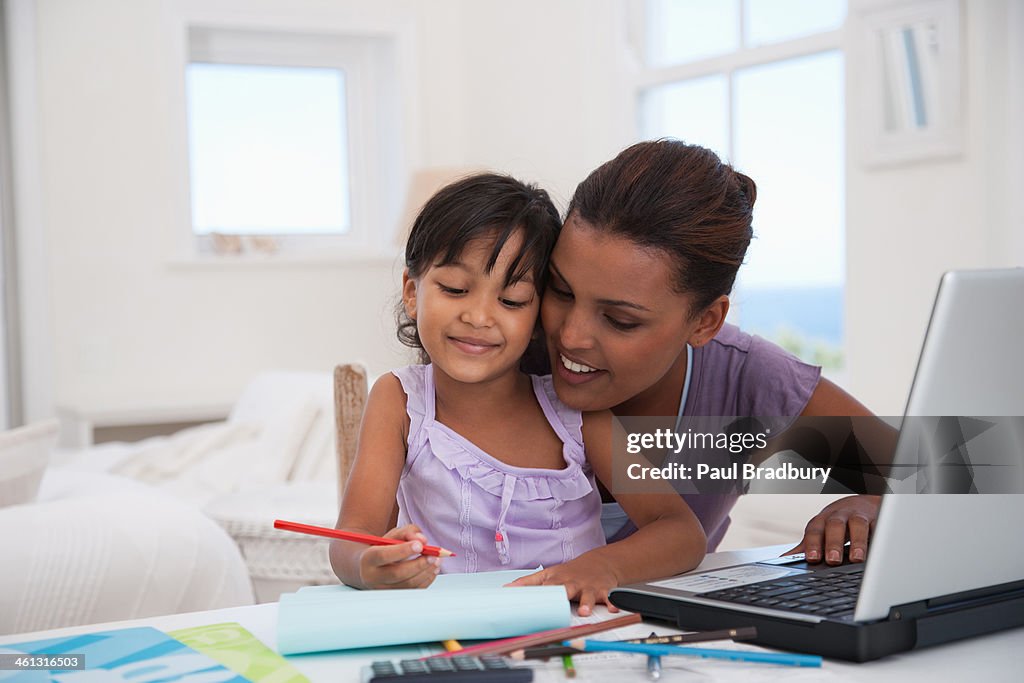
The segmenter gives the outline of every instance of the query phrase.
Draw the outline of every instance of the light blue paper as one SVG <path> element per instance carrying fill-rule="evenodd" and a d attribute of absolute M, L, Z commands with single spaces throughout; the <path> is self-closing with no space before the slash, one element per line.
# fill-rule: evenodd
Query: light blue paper
<path fill-rule="evenodd" d="M 508 570 L 471 573 L 439 574 L 425 590 L 462 590 L 472 588 L 499 588 L 519 578 L 535 573 L 538 570 Z M 336 585 L 303 587 L 298 590 L 297 595 L 319 599 L 325 596 L 359 590 L 343 584 Z"/>
<path fill-rule="evenodd" d="M 343 586 L 323 586 L 281 596 L 278 615 L 278 650 L 281 655 L 457 639 L 497 639 L 568 626 L 571 621 L 571 612 L 564 586 L 537 586 L 506 588 L 499 587 L 529 572 L 491 572 L 492 577 L 479 574 L 456 574 L 439 576 L 433 589 L 360 591 Z"/>

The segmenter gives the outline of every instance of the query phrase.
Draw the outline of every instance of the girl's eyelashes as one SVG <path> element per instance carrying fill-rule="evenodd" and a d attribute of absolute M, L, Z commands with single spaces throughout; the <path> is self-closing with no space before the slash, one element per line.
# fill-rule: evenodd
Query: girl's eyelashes
<path fill-rule="evenodd" d="M 510 309 L 520 309 L 528 306 L 533 301 L 533 297 L 523 300 L 513 299 L 502 297 L 498 299 L 500 303 Z M 437 286 L 443 293 L 452 296 L 461 296 L 467 294 L 469 290 L 465 288 L 452 287 L 439 282 L 438 281 Z"/>

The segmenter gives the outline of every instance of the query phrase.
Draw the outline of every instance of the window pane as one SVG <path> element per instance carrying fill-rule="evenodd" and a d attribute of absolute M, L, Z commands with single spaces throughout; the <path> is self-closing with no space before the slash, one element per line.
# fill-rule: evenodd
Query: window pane
<path fill-rule="evenodd" d="M 744 0 L 744 46 L 750 47 L 783 41 L 840 28 L 846 17 L 846 0 Z"/>
<path fill-rule="evenodd" d="M 759 184 L 754 216 L 755 237 L 739 276 L 736 301 L 743 328 L 780 341 L 805 358 L 834 368 L 841 364 L 843 287 L 845 278 L 844 207 L 843 62 L 839 52 L 829 52 L 739 71 L 735 74 L 735 164 Z"/>
<path fill-rule="evenodd" d="M 193 229 L 196 234 L 215 232 L 234 234 L 323 234 L 347 232 L 350 225 L 344 75 L 338 69 L 279 67 L 193 63 L 186 68 L 189 115 L 189 141 Z"/>
<path fill-rule="evenodd" d="M 739 46 L 739 0 L 646 0 L 646 40 L 648 65 L 657 67 L 687 62 L 735 51 Z"/>
<path fill-rule="evenodd" d="M 651 88 L 643 93 L 640 105 L 640 131 L 643 139 L 671 137 L 708 147 L 724 158 L 728 157 L 728 114 L 727 81 L 725 76 L 712 76 Z"/>

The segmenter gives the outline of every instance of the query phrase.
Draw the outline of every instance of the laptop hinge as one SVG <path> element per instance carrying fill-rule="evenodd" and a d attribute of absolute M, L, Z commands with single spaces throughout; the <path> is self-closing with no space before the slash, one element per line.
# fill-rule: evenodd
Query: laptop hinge
<path fill-rule="evenodd" d="M 895 621 L 914 619 L 943 612 L 982 606 L 987 604 L 1000 602 L 1019 597 L 1024 597 L 1024 580 L 955 593 L 934 598 L 907 603 L 891 607 L 887 619 Z"/>
<path fill-rule="evenodd" d="M 1016 592 L 1024 592 L 1024 580 L 1011 582 L 952 594 L 931 599 L 927 601 L 930 609 L 942 608 L 956 606 L 962 603 L 966 605 L 979 602 L 991 597 L 1004 599 Z"/>
<path fill-rule="evenodd" d="M 889 621 L 895 621 L 914 620 L 928 613 L 928 608 L 927 601 L 920 601 L 894 606 L 890 608 L 887 619 Z"/>

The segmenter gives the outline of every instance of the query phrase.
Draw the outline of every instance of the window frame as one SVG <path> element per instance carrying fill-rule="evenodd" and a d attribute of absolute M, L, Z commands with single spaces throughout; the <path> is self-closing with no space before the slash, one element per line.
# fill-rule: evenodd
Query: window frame
<path fill-rule="evenodd" d="M 174 172 L 174 234 L 167 237 L 172 250 L 166 262 L 172 267 L 203 265 L 268 264 L 393 261 L 398 251 L 396 238 L 402 205 L 395 197 L 404 198 L 410 170 L 418 165 L 417 150 L 408 144 L 415 131 L 417 115 L 412 97 L 415 82 L 414 25 L 383 11 L 356 12 L 350 8 L 295 2 L 284 15 L 257 6 L 246 12 L 215 0 L 166 6 L 163 18 L 171 40 L 165 55 L 169 86 L 170 127 L 168 131 L 168 149 Z M 213 236 L 195 234 L 192 219 L 186 69 L 192 62 L 338 68 L 345 65 L 350 224 L 348 233 L 332 235 L 273 234 L 273 248 L 268 251 L 256 241 L 269 235 L 241 236 L 242 253 L 225 254 L 214 249 Z"/>
<path fill-rule="evenodd" d="M 736 51 L 679 64 L 657 67 L 649 66 L 643 60 L 634 80 L 634 100 L 639 114 L 640 102 L 646 90 L 653 88 L 711 76 L 725 76 L 727 85 L 726 90 L 727 131 L 728 149 L 725 154 L 730 161 L 734 156 L 735 139 L 734 104 L 734 73 L 740 70 L 833 51 L 844 52 L 842 37 L 844 29 L 840 28 L 771 44 L 752 47 L 742 46 Z M 641 41 L 646 41 L 646 3 L 642 0 L 636 4 L 635 11 L 640 12 Z M 742 5 L 736 29 L 742 38 L 744 17 Z M 646 46 L 642 45 L 641 54 L 646 54 Z M 639 115 L 635 117 L 639 129 Z"/>
<path fill-rule="evenodd" d="M 735 28 L 739 47 L 734 51 L 671 65 L 653 66 L 648 63 L 647 22 L 649 17 L 647 0 L 632 0 L 630 22 L 633 28 L 636 59 L 633 82 L 634 134 L 637 139 L 642 135 L 642 109 L 644 97 L 649 89 L 707 77 L 724 76 L 726 83 L 726 143 L 725 158 L 730 164 L 734 160 L 736 142 L 735 75 L 738 71 L 836 51 L 846 59 L 847 53 L 844 37 L 850 10 L 847 1 L 847 17 L 843 25 L 837 28 L 768 44 L 749 46 L 744 44 L 746 13 L 745 3 L 741 0 Z M 846 335 L 838 346 L 844 357 L 839 367 L 829 369 L 829 375 L 842 379 L 846 371 Z M 850 85 L 847 79 L 843 86 L 846 98 L 850 96 Z M 734 303 L 733 310 L 742 319 L 742 307 Z M 843 280 L 845 309 L 846 276 L 844 272 Z M 849 240 L 844 227 L 843 243 Z"/>

